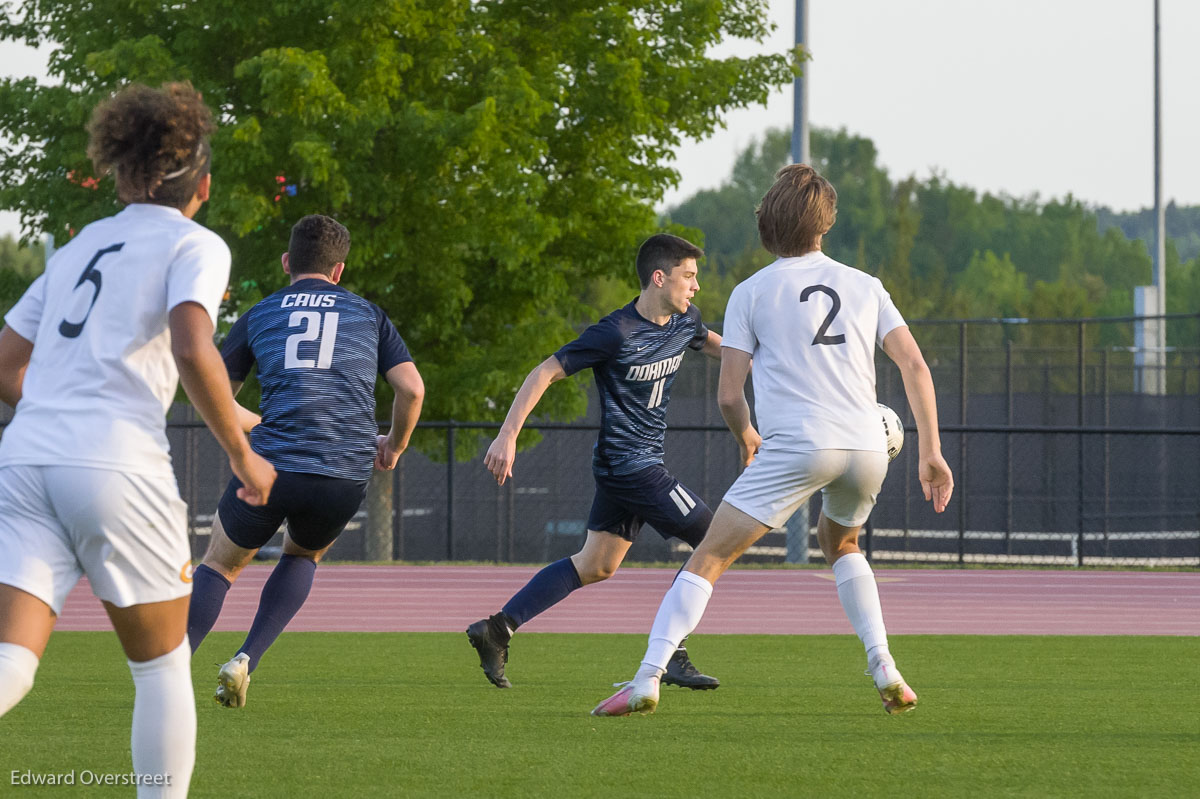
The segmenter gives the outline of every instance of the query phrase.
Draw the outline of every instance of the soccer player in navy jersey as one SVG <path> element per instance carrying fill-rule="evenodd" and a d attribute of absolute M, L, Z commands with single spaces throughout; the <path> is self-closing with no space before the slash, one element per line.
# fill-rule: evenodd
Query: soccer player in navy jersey
<path fill-rule="evenodd" d="M 473 624 L 466 630 L 487 678 L 499 688 L 512 686 L 505 674 L 510 639 L 519 626 L 556 604 L 579 587 L 607 579 L 618 569 L 644 522 L 652 524 L 664 537 L 676 536 L 695 548 L 704 536 L 713 515 L 702 499 L 675 479 L 663 464 L 666 412 L 672 384 L 686 349 L 698 350 L 715 359 L 720 359 L 721 336 L 707 329 L 689 299 L 699 290 L 696 261 L 704 251 L 684 239 L 663 233 L 648 238 L 638 251 L 636 266 L 642 290 L 637 298 L 590 327 L 534 369 L 518 391 L 499 434 L 486 453 L 484 464 L 501 485 L 511 476 L 519 430 L 550 384 L 591 367 L 601 403 L 601 429 L 592 456 L 596 487 L 584 545 L 578 553 L 541 569 L 498 613 Z M 716 688 L 720 681 L 695 670 L 681 642 L 662 681 L 694 689 Z"/>
<path fill-rule="evenodd" d="M 308 597 L 318 561 L 341 533 L 364 499 L 372 469 L 393 470 L 418 420 L 424 394 L 423 382 L 402 339 L 382 308 L 339 286 L 351 240 L 345 227 L 327 216 L 309 215 L 296 222 L 282 264 L 292 284 L 262 300 L 236 321 L 221 349 L 235 394 L 255 363 L 262 388 L 261 424 L 249 410 L 243 413 L 253 449 L 273 464 L 279 475 L 267 505 L 254 508 L 237 497 L 240 481 L 232 479 L 216 510 L 208 552 L 196 571 L 187 627 L 193 654 L 215 623 L 229 587 L 256 553 L 287 520 L 282 557 L 264 586 L 252 627 L 235 657 L 221 667 L 214 700 L 227 707 L 243 707 L 251 671 Z M 395 391 L 390 433 L 377 437 L 374 390 L 377 372 Z"/>

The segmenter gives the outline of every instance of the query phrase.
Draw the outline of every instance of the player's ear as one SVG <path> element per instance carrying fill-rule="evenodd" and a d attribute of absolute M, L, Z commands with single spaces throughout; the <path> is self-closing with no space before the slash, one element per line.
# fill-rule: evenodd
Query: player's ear
<path fill-rule="evenodd" d="M 282 269 L 284 273 L 290 275 L 289 260 L 289 255 L 287 251 L 282 253 L 281 258 Z"/>
<path fill-rule="evenodd" d="M 211 180 L 212 178 L 211 173 L 207 173 L 198 183 L 195 193 L 195 199 L 202 203 L 206 202 L 210 199 Z"/>
<path fill-rule="evenodd" d="M 345 262 L 339 262 L 334 265 L 330 278 L 331 282 L 335 284 L 339 283 L 341 277 L 345 267 Z"/>
<path fill-rule="evenodd" d="M 664 286 L 666 277 L 666 273 L 662 270 L 655 270 L 652 275 L 652 281 L 654 285 L 660 288 Z"/>

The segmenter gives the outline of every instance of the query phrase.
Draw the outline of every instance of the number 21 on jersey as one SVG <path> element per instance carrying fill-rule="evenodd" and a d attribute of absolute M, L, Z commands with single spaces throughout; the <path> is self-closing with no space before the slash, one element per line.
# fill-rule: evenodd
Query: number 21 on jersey
<path fill-rule="evenodd" d="M 285 352 L 285 368 L 311 368 L 328 369 L 331 365 L 338 326 L 339 312 L 293 311 L 289 318 L 289 328 L 304 326 L 304 330 L 287 337 Z M 298 353 L 300 342 L 320 340 L 316 361 L 310 358 L 300 358 Z"/>

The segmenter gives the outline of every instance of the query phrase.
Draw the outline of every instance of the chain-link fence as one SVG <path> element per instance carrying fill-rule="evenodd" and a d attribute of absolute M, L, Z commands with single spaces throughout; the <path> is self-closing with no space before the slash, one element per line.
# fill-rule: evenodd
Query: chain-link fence
<path fill-rule="evenodd" d="M 1168 345 L 1155 360 L 1132 346 L 1139 320 L 987 320 L 911 322 L 935 378 L 945 454 L 955 472 L 956 492 L 945 514 L 934 514 L 918 486 L 916 436 L 897 369 L 881 354 L 877 378 L 879 399 L 897 410 L 908 426 L 909 442 L 890 470 L 862 543 L 879 562 L 1144 566 L 1200 566 L 1200 314 L 1165 317 Z M 425 421 L 426 452 L 408 451 L 395 472 L 375 476 L 364 508 L 330 552 L 330 559 L 543 562 L 574 552 L 582 542 L 593 493 L 590 461 L 599 421 L 594 401 L 586 418 L 575 424 L 529 424 L 543 439 L 517 456 L 514 479 L 499 488 L 482 464 L 482 451 L 498 424 Z M 715 400 L 719 364 L 690 353 L 677 376 L 670 402 L 666 465 L 714 508 L 738 474 L 736 445 L 723 426 Z M 190 509 L 194 553 L 198 558 L 206 547 L 213 511 L 231 473 L 218 446 L 187 405 L 172 409 L 168 431 L 180 490 Z M 765 561 L 820 559 L 814 530 L 820 503 L 815 497 L 807 509 L 762 539 L 743 559 Z M 681 561 L 687 546 L 663 540 L 647 527 L 627 557 L 644 561 Z M 1146 379 L 1155 370 L 1164 379 Z"/>
<path fill-rule="evenodd" d="M 1141 364 L 1125 344 L 1138 320 L 971 321 L 911 323 L 932 368 L 938 395 L 944 453 L 956 473 L 956 495 L 945 514 L 934 514 L 919 489 L 915 432 L 897 369 L 881 355 L 877 381 L 879 397 L 907 419 L 909 443 L 890 469 L 863 543 L 875 561 L 1045 565 L 1200 566 L 1200 316 L 1167 317 L 1177 330 L 1197 334 L 1196 347 L 1173 346 L 1157 364 Z M 329 555 L 334 559 L 541 562 L 570 554 L 582 543 L 593 492 L 590 459 L 599 424 L 594 402 L 587 418 L 576 424 L 529 424 L 543 439 L 517 456 L 514 479 L 499 488 L 482 464 L 482 450 L 498 424 L 431 421 L 420 425 L 441 440 L 425 453 L 408 451 L 394 473 L 376 475 L 364 509 Z M 736 445 L 721 423 L 715 400 L 718 364 L 700 355 L 688 355 L 672 389 L 666 465 L 714 508 L 738 474 Z M 170 432 L 181 489 L 192 510 L 196 555 L 202 552 L 213 510 L 230 473 L 208 431 L 180 410 Z M 764 561 L 820 559 L 815 534 L 819 497 L 808 508 L 759 542 L 745 559 Z M 646 528 L 628 558 L 645 561 L 681 561 L 687 546 L 662 539 Z M 1146 369 L 1160 369 L 1167 376 L 1159 395 L 1136 390 Z"/>

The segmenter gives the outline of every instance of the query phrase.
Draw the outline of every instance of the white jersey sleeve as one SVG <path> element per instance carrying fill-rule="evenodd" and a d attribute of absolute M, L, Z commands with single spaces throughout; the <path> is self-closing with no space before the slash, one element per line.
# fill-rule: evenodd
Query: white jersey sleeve
<path fill-rule="evenodd" d="M 905 320 L 893 303 L 889 293 L 879 280 L 875 278 L 879 300 L 879 308 L 877 332 L 877 344 L 882 347 L 883 339 L 893 330 L 899 327 L 906 326 Z"/>
<path fill-rule="evenodd" d="M 753 295 L 740 284 L 732 291 L 727 304 L 722 336 L 722 347 L 728 347 L 752 354 L 757 343 L 752 324 L 752 315 Z"/>
<path fill-rule="evenodd" d="M 175 256 L 168 269 L 167 280 L 167 313 L 181 303 L 190 301 L 200 304 L 208 313 L 215 327 L 219 310 L 228 282 L 231 265 L 231 256 L 229 248 L 219 236 L 205 229 L 198 229 L 181 241 Z"/>
<path fill-rule="evenodd" d="M 8 312 L 5 317 L 5 323 L 16 333 L 30 342 L 36 342 L 37 332 L 44 309 L 46 278 L 44 273 L 37 277 L 17 303 Z"/>

